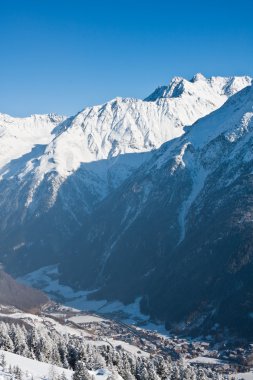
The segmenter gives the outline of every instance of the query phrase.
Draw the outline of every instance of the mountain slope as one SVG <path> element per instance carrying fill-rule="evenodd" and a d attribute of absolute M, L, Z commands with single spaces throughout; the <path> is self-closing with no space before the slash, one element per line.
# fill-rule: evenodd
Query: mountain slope
<path fill-rule="evenodd" d="M 79 229 L 85 218 L 96 206 L 125 180 L 152 155 L 152 151 L 165 142 L 182 135 L 184 125 L 190 125 L 199 118 L 218 108 L 233 94 L 249 84 L 251 80 L 249 77 L 234 77 L 230 78 L 214 77 L 207 79 L 198 74 L 190 81 L 180 78 L 174 78 L 168 86 L 163 88 L 163 94 L 157 91 L 145 100 L 117 98 L 101 106 L 88 107 L 74 117 L 67 119 L 49 116 L 45 117 L 49 126 L 45 128 L 45 134 L 39 132 L 43 127 L 41 119 L 33 121 L 32 134 L 35 138 L 30 143 L 25 132 L 28 121 L 19 119 L 15 122 L 22 133 L 17 135 L 18 146 L 25 146 L 21 153 L 11 150 L 9 157 L 5 150 L 2 158 L 4 163 L 1 172 L 0 190 L 3 195 L 0 210 L 2 217 L 0 225 L 1 236 L 0 251 L 6 264 L 15 272 L 23 271 L 62 260 L 59 256 L 63 244 Z M 11 123 L 11 131 L 4 115 L 3 140 L 11 134 L 11 145 L 16 137 Z M 19 263 L 24 253 L 28 258 L 21 267 Z"/>
<path fill-rule="evenodd" d="M 167 143 L 154 153 L 151 159 L 145 164 L 119 188 L 104 201 L 84 224 L 82 232 L 72 241 L 67 254 L 71 252 L 71 259 L 61 263 L 62 279 L 79 287 L 101 287 L 95 297 L 103 297 L 130 302 L 138 296 L 142 296 L 142 309 L 155 318 L 166 321 L 168 327 L 181 325 L 190 328 L 201 325 L 209 328 L 218 323 L 222 326 L 226 326 L 249 337 L 253 330 L 252 311 L 253 307 L 252 256 L 252 189 L 253 99 L 253 87 L 249 86 L 233 96 L 218 110 L 205 117 L 189 128 L 182 137 Z"/>
<path fill-rule="evenodd" d="M 3 305 L 13 306 L 21 309 L 22 310 L 31 310 L 39 307 L 47 303 L 48 299 L 46 295 L 39 291 L 20 284 L 15 281 L 12 277 L 4 272 L 5 271 L 0 270 L 0 304 Z"/>

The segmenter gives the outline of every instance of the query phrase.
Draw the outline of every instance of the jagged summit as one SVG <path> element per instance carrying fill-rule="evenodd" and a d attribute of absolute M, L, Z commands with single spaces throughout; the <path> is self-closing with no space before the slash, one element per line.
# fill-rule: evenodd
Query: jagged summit
<path fill-rule="evenodd" d="M 190 81 L 181 77 L 173 77 L 168 86 L 163 86 L 159 87 L 150 95 L 144 101 L 156 101 L 160 99 L 169 99 L 179 97 L 195 96 L 197 97 L 202 96 L 206 96 L 208 95 L 214 97 L 218 95 L 222 97 L 223 96 L 227 98 L 243 88 L 251 84 L 252 78 L 248 76 L 220 77 L 219 76 L 215 77 L 207 78 L 203 75 L 201 73 L 197 73 Z"/>

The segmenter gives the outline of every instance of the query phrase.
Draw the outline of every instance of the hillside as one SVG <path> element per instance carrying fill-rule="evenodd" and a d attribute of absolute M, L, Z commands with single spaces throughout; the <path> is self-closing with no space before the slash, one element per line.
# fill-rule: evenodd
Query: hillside
<path fill-rule="evenodd" d="M 21 309 L 22 310 L 29 310 L 36 309 L 48 302 L 47 296 L 40 291 L 23 285 L 18 283 L 9 275 L 4 272 L 5 271 L 0 270 L 0 304 L 5 305 L 13 306 Z"/>

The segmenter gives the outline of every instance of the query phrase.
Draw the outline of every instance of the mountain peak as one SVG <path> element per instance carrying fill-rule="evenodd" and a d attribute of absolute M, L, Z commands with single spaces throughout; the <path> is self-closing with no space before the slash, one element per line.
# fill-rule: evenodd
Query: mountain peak
<path fill-rule="evenodd" d="M 176 76 L 171 79 L 171 80 L 168 86 L 161 86 L 157 87 L 153 93 L 143 100 L 148 101 L 156 101 L 157 99 L 164 98 L 171 98 L 178 97 L 182 94 L 184 87 L 184 83 L 188 81 L 182 77 Z"/>
<path fill-rule="evenodd" d="M 176 76 L 172 78 L 170 82 L 169 86 L 173 84 L 176 84 L 181 83 L 179 82 L 186 80 L 184 78 L 179 76 Z"/>
<path fill-rule="evenodd" d="M 194 83 L 201 80 L 206 80 L 206 78 L 203 74 L 199 73 L 198 73 L 197 74 L 196 73 L 190 81 L 190 82 Z"/>

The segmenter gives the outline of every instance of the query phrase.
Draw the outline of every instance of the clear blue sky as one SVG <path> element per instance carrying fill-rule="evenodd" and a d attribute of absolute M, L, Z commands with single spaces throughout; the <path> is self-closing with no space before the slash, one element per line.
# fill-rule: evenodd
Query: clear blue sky
<path fill-rule="evenodd" d="M 88 0 L 0 0 L 0 112 L 21 116 L 37 113 L 53 112 L 71 115 L 88 105 L 98 104 L 117 96 L 145 97 L 159 85 L 166 84 L 173 75 L 191 78 L 195 72 L 202 72 L 205 76 L 218 75 L 253 75 L 253 0 L 172 0 L 144 0 Z"/>

